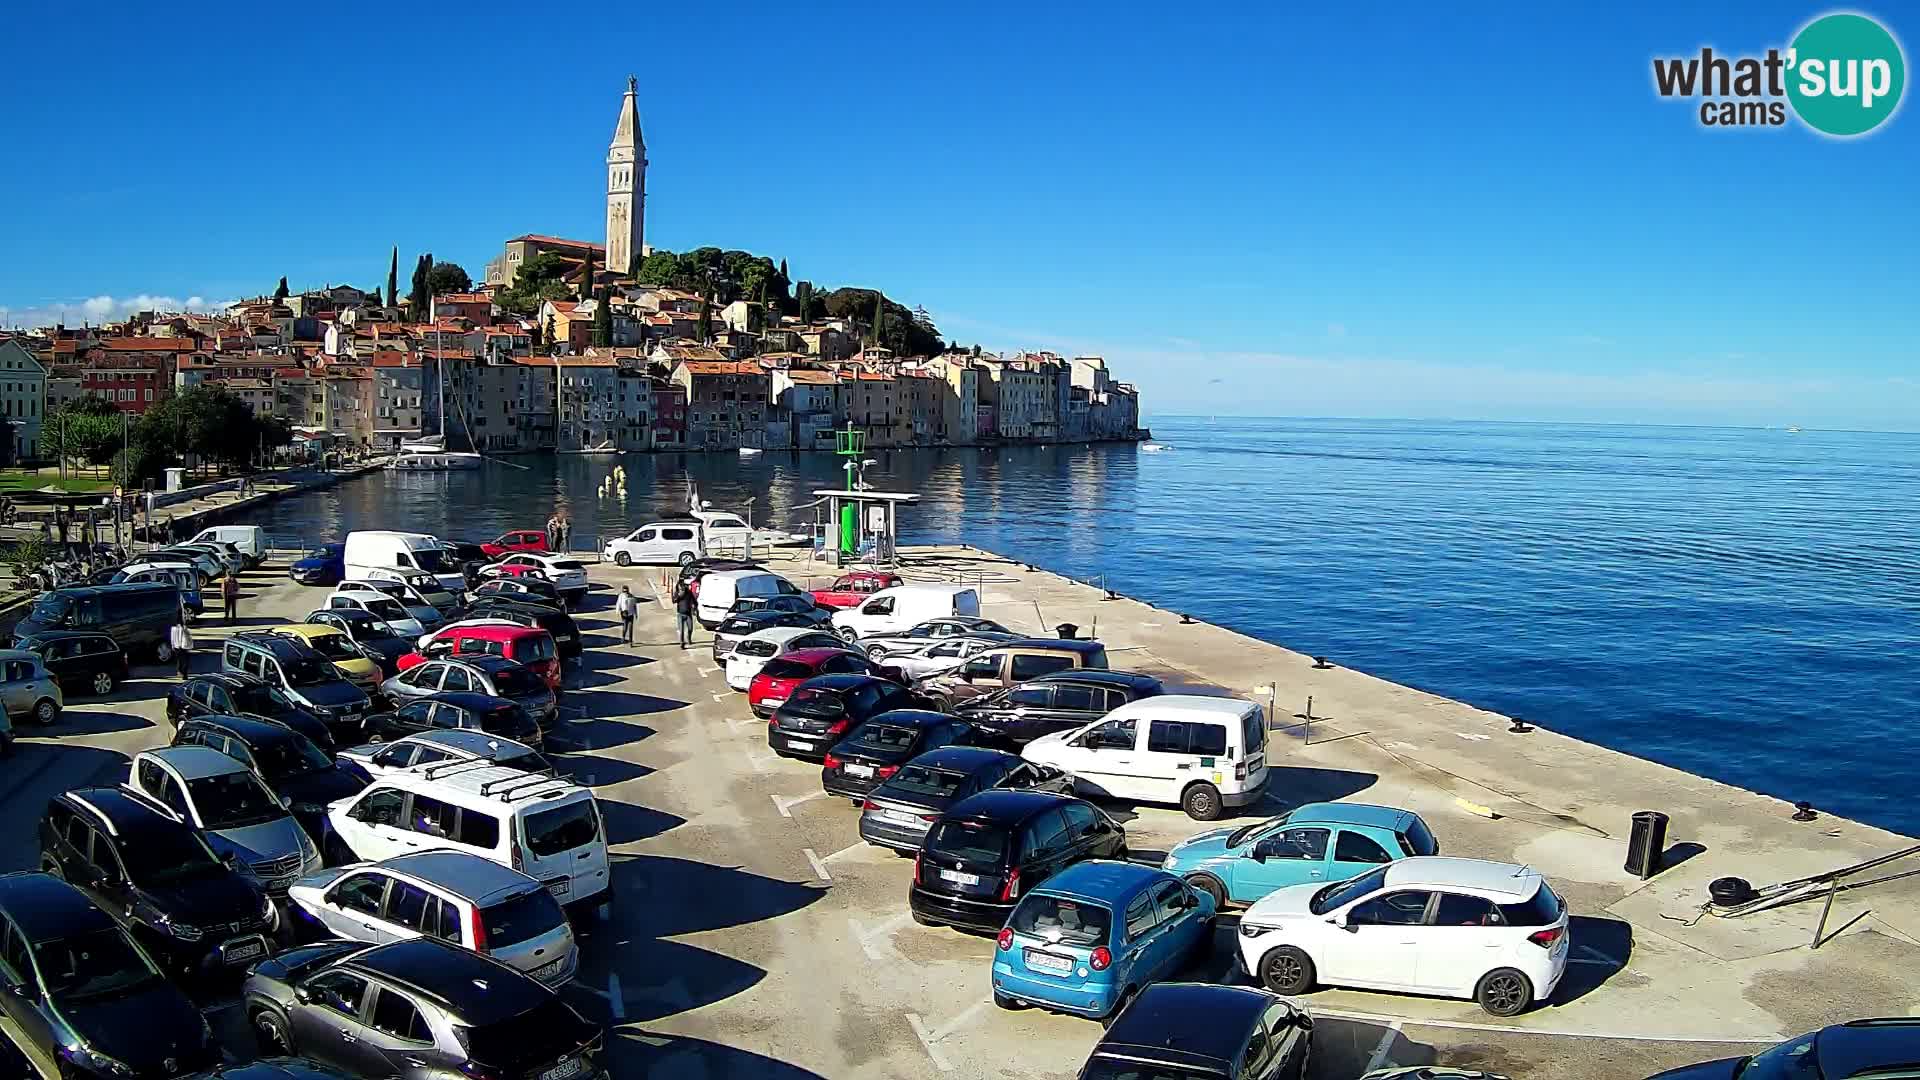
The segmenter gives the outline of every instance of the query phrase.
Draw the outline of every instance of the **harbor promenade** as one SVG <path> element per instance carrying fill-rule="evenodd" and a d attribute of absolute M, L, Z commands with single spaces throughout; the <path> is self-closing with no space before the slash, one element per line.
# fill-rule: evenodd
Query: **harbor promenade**
<path fill-rule="evenodd" d="M 1325 989 L 1300 999 L 1315 1013 L 1314 1080 L 1350 1080 L 1369 1068 L 1434 1062 L 1493 1069 L 1518 1079 L 1634 1080 L 1685 1062 L 1754 1051 L 1767 1042 L 1842 1019 L 1914 1012 L 1920 986 L 1920 879 L 1902 878 L 1838 894 L 1820 948 L 1811 948 L 1820 900 L 1733 920 L 1705 913 L 1707 881 L 1732 874 L 1762 885 L 1832 869 L 1911 845 L 1910 839 L 1826 815 L 1796 822 L 1793 806 L 1538 729 L 1516 734 L 1507 719 L 1363 674 L 1358 657 L 1314 659 L 976 550 L 948 546 L 903 551 L 909 580 L 968 582 L 981 588 L 984 614 L 1021 631 L 1050 634 L 1065 621 L 1106 641 L 1113 666 L 1155 673 L 1183 688 L 1275 702 L 1267 798 L 1241 820 L 1327 797 L 1405 806 L 1424 815 L 1447 853 L 1528 862 L 1548 878 L 1571 906 L 1574 965 L 1549 1005 L 1499 1021 L 1469 1002 Z M 615 857 L 616 912 L 609 925 L 584 928 L 583 966 L 566 997 L 613 1028 L 608 1062 L 615 1077 L 1070 1078 L 1100 1034 L 1097 1023 L 1034 1011 L 1001 1012 L 988 999 L 991 940 L 913 924 L 904 904 L 912 863 L 858 841 L 853 808 L 820 792 L 818 767 L 772 756 L 743 696 L 727 690 L 701 632 L 692 651 L 675 645 L 667 569 L 597 566 L 581 623 L 588 652 L 570 674 L 555 746 L 564 769 L 600 796 Z M 149 665 L 105 701 L 76 700 L 54 728 L 25 729 L 0 800 L 0 870 L 33 866 L 32 826 L 51 792 L 122 777 L 130 754 L 168 740 L 162 697 L 173 679 Z M 242 628 L 297 618 L 324 602 L 325 590 L 296 586 L 273 564 L 246 576 Z M 1171 807 L 1110 805 L 1135 858 L 1151 861 L 1204 826 Z M 1667 868 L 1646 882 L 1624 871 L 1630 814 L 1642 809 L 1671 814 Z M 1213 953 L 1186 977 L 1231 981 L 1236 918 L 1220 919 Z M 642 598 L 636 646 L 619 645 L 610 596 L 626 583 Z M 780 552 L 771 566 L 805 587 L 830 580 L 834 569 Z M 221 1036 L 245 1048 L 245 1028 L 228 999 L 207 1002 Z M 198 667 L 225 629 L 209 619 Z"/>

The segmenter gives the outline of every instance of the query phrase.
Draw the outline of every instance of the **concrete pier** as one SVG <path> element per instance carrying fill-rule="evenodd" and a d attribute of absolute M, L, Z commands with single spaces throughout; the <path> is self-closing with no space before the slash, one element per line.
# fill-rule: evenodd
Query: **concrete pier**
<path fill-rule="evenodd" d="M 1517 1079 L 1633 1080 L 1684 1062 L 1753 1051 L 1778 1038 L 1853 1017 L 1914 1013 L 1920 987 L 1920 876 L 1838 894 L 1821 947 L 1809 947 L 1823 907 L 1818 900 L 1736 920 L 1705 913 L 1707 881 L 1732 874 L 1762 885 L 1828 870 L 1913 844 L 1911 839 L 1829 816 L 1794 822 L 1790 805 L 1540 729 L 1512 734 L 1508 719 L 1308 657 L 969 548 L 909 549 L 906 577 L 978 584 L 985 614 L 1019 630 L 1049 634 L 1058 622 L 1098 630 L 1114 667 L 1148 671 L 1185 687 L 1276 701 L 1268 798 L 1242 821 L 1317 799 L 1342 798 L 1409 807 L 1427 818 L 1447 853 L 1527 862 L 1544 873 L 1572 906 L 1573 967 L 1548 1006 L 1498 1021 L 1470 1002 L 1324 989 L 1300 999 L 1316 1014 L 1315 1078 L 1347 1080 L 1368 1068 L 1434 1062 L 1494 1069 Z M 616 1029 L 609 1043 L 613 1074 L 626 1077 L 1072 1077 L 1100 1034 L 1097 1023 L 1033 1011 L 1001 1012 L 988 999 L 991 940 L 913 925 L 904 903 L 912 863 L 858 841 L 853 808 L 820 792 L 817 767 L 773 757 L 742 695 L 728 691 L 700 633 L 695 650 L 677 648 L 665 591 L 671 569 L 598 567 L 582 624 L 589 652 L 567 678 L 564 767 L 601 797 L 616 855 L 617 910 L 611 924 L 586 930 L 583 969 L 566 996 Z M 169 739 L 161 700 L 172 679 L 152 665 L 104 702 L 75 701 L 55 728 L 26 729 L 0 794 L 0 869 L 30 868 L 37 860 L 32 828 L 49 793 L 123 775 L 129 754 Z M 292 585 L 277 565 L 246 577 L 245 625 L 302 617 L 326 592 Z M 1136 858 L 1151 859 L 1203 827 L 1174 808 L 1112 805 Z M 1624 872 L 1629 815 L 1645 808 L 1672 815 L 1666 870 L 1644 882 Z M 635 647 L 619 646 L 610 595 L 626 583 L 643 599 Z M 1189 978 L 1230 979 L 1235 918 L 1221 918 L 1213 956 Z M 829 581 L 835 570 L 783 552 L 772 566 L 804 587 Z M 245 1049 L 245 1028 L 228 1000 L 209 1001 L 217 1031 Z M 196 633 L 218 637 L 220 620 L 210 616 Z"/>

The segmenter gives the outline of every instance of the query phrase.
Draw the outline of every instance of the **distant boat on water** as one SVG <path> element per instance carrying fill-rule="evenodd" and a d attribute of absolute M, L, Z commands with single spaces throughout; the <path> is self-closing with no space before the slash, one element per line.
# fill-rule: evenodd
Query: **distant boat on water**
<path fill-rule="evenodd" d="M 448 471 L 480 469 L 484 459 L 481 454 L 464 452 L 404 450 L 388 461 L 387 468 L 394 471 Z"/>
<path fill-rule="evenodd" d="M 1785 429 L 1788 434 L 1797 434 L 1802 432 L 1802 429 L 1798 426 L 1790 426 Z"/>
<path fill-rule="evenodd" d="M 1163 452 L 1172 448 L 1171 446 L 1154 442 L 1143 443 L 1141 449 L 1145 452 Z"/>
<path fill-rule="evenodd" d="M 760 454 L 762 451 L 758 448 L 742 446 L 738 450 L 739 456 L 751 456 Z"/>

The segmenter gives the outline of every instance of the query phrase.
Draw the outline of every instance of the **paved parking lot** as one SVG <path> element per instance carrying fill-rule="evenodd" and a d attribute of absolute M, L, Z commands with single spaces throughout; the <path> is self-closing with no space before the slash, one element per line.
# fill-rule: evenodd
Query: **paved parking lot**
<path fill-rule="evenodd" d="M 817 767 L 772 757 L 742 695 L 728 691 L 703 644 L 685 653 L 676 647 L 660 570 L 596 568 L 596 590 L 580 620 L 589 649 L 563 701 L 569 720 L 557 737 L 566 767 L 601 797 L 615 854 L 616 915 L 584 935 L 584 962 L 569 998 L 615 1026 L 612 1072 L 623 1077 L 1069 1077 L 1100 1032 L 1093 1021 L 993 1007 L 986 986 L 991 940 L 913 924 L 904 903 L 912 863 L 857 840 L 854 808 L 820 793 Z M 1419 809 L 1450 853 L 1521 859 L 1541 868 L 1573 905 L 1575 964 L 1550 1006 L 1496 1022 L 1471 1003 L 1327 990 L 1303 999 L 1317 1014 L 1314 1076 L 1346 1080 L 1373 1066 L 1435 1062 L 1481 1066 L 1523 1077 L 1635 1078 L 1686 1061 L 1752 1050 L 1753 1043 L 1849 1016 L 1911 1012 L 1920 953 L 1893 927 L 1872 918 L 1817 951 L 1759 948 L 1737 962 L 1716 958 L 1677 929 L 1671 937 L 1610 911 L 1642 888 L 1618 869 L 1619 839 L 1547 815 L 1532 821 L 1512 809 L 1497 822 L 1463 811 L 1431 761 L 1373 739 L 1350 738 L 1333 722 L 1311 744 L 1284 744 L 1264 814 L 1318 798 L 1355 797 Z M 121 777 L 132 752 L 167 740 L 160 700 L 171 680 L 152 666 L 106 702 L 76 702 L 56 728 L 26 732 L 0 797 L 0 867 L 29 868 L 36 860 L 32 828 L 49 793 Z M 1114 664 L 1199 682 L 1205 675 L 1151 640 L 1152 618 L 1103 607 Z M 1136 858 L 1151 859 L 1201 827 L 1174 809 L 1113 807 Z M 247 624 L 304 615 L 325 591 L 298 587 L 270 567 L 248 577 Z M 631 583 L 643 600 L 636 647 L 618 646 L 608 589 Z M 1020 584 L 990 587 L 988 614 L 1030 629 L 1038 622 Z M 1214 954 L 1191 978 L 1229 979 L 1234 919 L 1221 919 Z M 238 1016 L 209 996 L 217 1029 L 243 1051 L 248 1047 Z"/>

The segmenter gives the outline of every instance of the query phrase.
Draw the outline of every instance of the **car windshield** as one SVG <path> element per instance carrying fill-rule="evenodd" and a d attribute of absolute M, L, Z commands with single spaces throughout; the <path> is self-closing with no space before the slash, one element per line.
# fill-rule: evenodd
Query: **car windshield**
<path fill-rule="evenodd" d="M 49 991 L 75 1000 L 127 991 L 159 980 L 161 975 L 132 944 L 125 933 L 116 926 L 39 944 L 33 950 L 40 977 Z"/>
<path fill-rule="evenodd" d="M 361 659 L 360 654 L 355 650 L 344 636 L 334 635 L 315 635 L 304 640 L 316 651 L 325 657 L 336 660 L 353 659 Z"/>
<path fill-rule="evenodd" d="M 895 753 L 908 750 L 914 745 L 920 729 L 903 725 L 868 722 L 860 725 L 842 743 L 850 749 L 858 749 L 888 753 Z"/>
<path fill-rule="evenodd" d="M 290 685 L 298 687 L 327 682 L 337 681 L 339 676 L 330 662 L 318 657 L 309 657 L 282 662 L 282 668 Z"/>
<path fill-rule="evenodd" d="M 1238 828 L 1228 836 L 1225 843 L 1228 848 L 1237 848 L 1256 835 L 1263 833 L 1271 828 L 1285 825 L 1291 816 L 1291 812 L 1251 824 Z"/>
<path fill-rule="evenodd" d="M 534 1066 L 547 1064 L 592 1040 L 598 1032 L 557 996 L 548 996 L 528 1011 L 481 1027 L 459 1027 L 454 1030 L 474 1061 L 507 1073 L 520 1073 Z"/>
<path fill-rule="evenodd" d="M 527 815 L 524 821 L 527 847 L 533 855 L 542 858 L 575 850 L 592 843 L 599 837 L 598 816 L 591 798 L 583 798 L 573 803 Z"/>
<path fill-rule="evenodd" d="M 925 851 L 930 854 L 967 863 L 1004 864 L 1008 851 L 1008 836 L 1005 828 L 997 824 L 972 821 L 943 821 L 936 824 L 930 832 L 925 844 Z"/>
<path fill-rule="evenodd" d="M 210 830 L 234 829 L 271 822 L 285 815 L 286 811 L 275 797 L 249 772 L 236 772 L 190 780 L 187 784 L 188 794 L 199 813 L 204 828 Z"/>
<path fill-rule="evenodd" d="M 128 876 L 134 884 L 153 887 L 229 872 L 198 834 L 183 827 L 150 829 L 135 842 L 123 845 L 119 851 Z"/>
<path fill-rule="evenodd" d="M 488 949 L 515 945 L 548 933 L 566 924 L 566 917 L 558 902 L 546 888 L 540 888 L 510 898 L 485 908 L 480 912 Z"/>
<path fill-rule="evenodd" d="M 429 574 L 453 573 L 458 571 L 452 562 L 449 553 L 443 549 L 433 548 L 429 549 L 415 549 L 410 552 L 419 569 Z"/>
<path fill-rule="evenodd" d="M 523 666 L 517 666 L 498 669 L 492 673 L 492 679 L 496 687 L 503 696 L 514 697 L 545 692 L 547 688 L 545 681 Z"/>
<path fill-rule="evenodd" d="M 364 641 L 370 638 L 404 638 L 406 636 L 382 619 L 373 618 L 357 622 L 354 633 L 357 639 Z"/>
<path fill-rule="evenodd" d="M 773 642 L 765 640 L 748 640 L 740 643 L 736 647 L 736 655 L 746 658 L 759 659 L 771 657 L 778 651 L 778 646 Z"/>
<path fill-rule="evenodd" d="M 815 688 L 798 690 L 788 701 L 784 707 L 787 711 L 807 716 L 832 717 L 841 715 L 845 710 L 845 704 L 839 694 L 831 690 Z"/>
<path fill-rule="evenodd" d="M 756 618 L 736 617 L 728 617 L 716 629 L 716 633 L 726 635 L 738 635 L 752 632 L 760 627 L 762 620 Z"/>
<path fill-rule="evenodd" d="M 290 699 L 276 689 L 264 685 L 250 684 L 231 688 L 230 695 L 237 710 L 261 715 L 274 716 L 293 711 L 294 707 Z"/>
<path fill-rule="evenodd" d="M 802 679 L 811 677 L 813 673 L 812 667 L 804 663 L 787 659 L 777 658 L 768 662 L 762 669 L 762 674 L 771 679 Z"/>
<path fill-rule="evenodd" d="M 1105 908 L 1070 899 L 1040 894 L 1029 894 L 1014 911 L 1008 924 L 1016 933 L 1043 938 L 1052 943 L 1091 947 L 1107 943 L 1112 916 Z"/>
<path fill-rule="evenodd" d="M 1366 896 L 1382 888 L 1388 867 L 1382 867 L 1374 871 L 1343 883 L 1328 886 L 1315 894 L 1308 906 L 1314 914 L 1323 914 Z"/>
<path fill-rule="evenodd" d="M 73 606 L 73 600 L 67 596 L 50 593 L 42 596 L 36 603 L 31 612 L 32 621 L 45 625 L 61 625 L 65 622 Z"/>
<path fill-rule="evenodd" d="M 555 560 L 550 564 L 552 568 L 558 571 L 567 572 L 579 571 L 584 572 L 585 568 L 584 564 L 575 560 Z"/>
<path fill-rule="evenodd" d="M 1817 1037 L 1817 1032 L 1787 1041 L 1747 1060 L 1737 1068 L 1733 1075 L 1740 1080 L 1821 1080 L 1822 1074 L 1817 1063 L 1816 1045 Z"/>
<path fill-rule="evenodd" d="M 271 783 L 330 769 L 333 763 L 313 742 L 304 735 L 295 732 L 266 743 L 253 745 L 250 749 L 260 773 Z"/>
<path fill-rule="evenodd" d="M 967 775 L 959 772 L 908 764 L 883 785 L 886 790 L 945 798 L 952 798 L 967 781 Z"/>
<path fill-rule="evenodd" d="M 518 705 L 509 705 L 494 709 L 481 717 L 479 725 L 482 730 L 490 734 L 513 734 L 518 732 L 524 719 L 524 714 Z"/>
<path fill-rule="evenodd" d="M 359 598 L 365 609 L 384 620 L 407 619 L 411 617 L 400 604 L 386 596 L 372 597 L 362 594 Z"/>
<path fill-rule="evenodd" d="M 1195 1070 L 1175 1065 L 1141 1062 L 1130 1058 L 1112 1057 L 1096 1053 L 1080 1075 L 1082 1080 L 1217 1080 L 1220 1075 L 1217 1071 Z"/>

